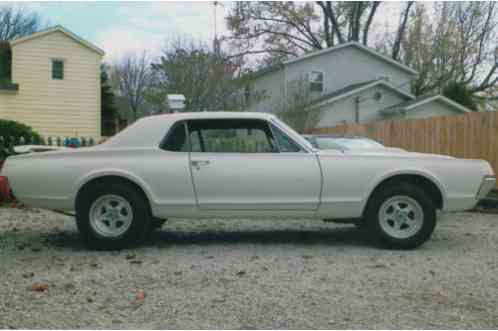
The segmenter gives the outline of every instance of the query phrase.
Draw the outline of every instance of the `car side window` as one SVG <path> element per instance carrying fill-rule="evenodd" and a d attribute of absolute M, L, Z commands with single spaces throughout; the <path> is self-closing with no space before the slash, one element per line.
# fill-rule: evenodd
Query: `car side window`
<path fill-rule="evenodd" d="M 188 143 L 186 137 L 185 123 L 178 123 L 180 124 L 175 124 L 171 131 L 168 134 L 165 141 L 161 146 L 162 149 L 170 151 L 179 152 L 188 152 Z"/>
<path fill-rule="evenodd" d="M 279 128 L 274 125 L 272 125 L 272 130 L 278 143 L 279 148 L 281 153 L 290 153 L 303 152 L 303 149 L 289 138 L 286 134 L 282 132 Z"/>
<path fill-rule="evenodd" d="M 267 153 L 278 152 L 272 133 L 267 123 L 261 120 L 243 119 L 222 119 L 218 120 L 215 119 L 211 120 L 192 120 L 188 122 L 189 135 L 192 152 L 225 153 Z"/>

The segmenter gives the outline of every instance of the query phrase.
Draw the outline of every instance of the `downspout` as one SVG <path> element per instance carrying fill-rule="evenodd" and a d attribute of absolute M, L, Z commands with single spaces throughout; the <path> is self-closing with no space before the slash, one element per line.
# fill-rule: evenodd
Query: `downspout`
<path fill-rule="evenodd" d="M 355 106 L 355 123 L 358 124 L 360 123 L 360 96 L 356 96 L 354 100 Z"/>

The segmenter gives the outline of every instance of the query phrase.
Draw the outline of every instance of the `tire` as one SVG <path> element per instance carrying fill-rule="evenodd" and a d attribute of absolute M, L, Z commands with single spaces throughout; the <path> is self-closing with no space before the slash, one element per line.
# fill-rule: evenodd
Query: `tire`
<path fill-rule="evenodd" d="M 86 188 L 78 195 L 76 206 L 76 219 L 77 227 L 83 240 L 90 248 L 97 249 L 121 249 L 136 245 L 143 241 L 150 230 L 152 217 L 147 199 L 144 195 L 135 188 L 127 183 L 117 181 L 97 183 Z"/>
<path fill-rule="evenodd" d="M 390 248 L 401 249 L 410 249 L 418 247 L 427 241 L 433 233 L 436 223 L 436 209 L 433 202 L 421 188 L 415 185 L 407 183 L 398 183 L 389 186 L 385 186 L 376 191 L 369 201 L 365 213 L 366 226 L 369 233 L 373 234 L 374 238 Z"/>

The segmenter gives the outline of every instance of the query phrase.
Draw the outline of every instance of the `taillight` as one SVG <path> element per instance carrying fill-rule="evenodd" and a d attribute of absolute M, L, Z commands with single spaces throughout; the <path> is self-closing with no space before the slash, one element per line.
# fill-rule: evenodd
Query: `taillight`
<path fill-rule="evenodd" d="M 11 195 L 11 190 L 8 181 L 7 177 L 3 176 L 0 176 L 0 201 L 4 201 L 5 202 L 10 201 Z"/>

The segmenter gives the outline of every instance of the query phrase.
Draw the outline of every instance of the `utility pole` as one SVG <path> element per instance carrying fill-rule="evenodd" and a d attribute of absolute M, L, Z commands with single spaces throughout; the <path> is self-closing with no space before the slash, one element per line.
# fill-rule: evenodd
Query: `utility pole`
<path fill-rule="evenodd" d="M 213 50 L 215 54 L 220 54 L 221 50 L 221 48 L 220 43 L 217 37 L 217 7 L 219 6 L 223 6 L 220 2 L 216 1 L 213 2 L 214 22 L 214 33 L 213 46 Z"/>

